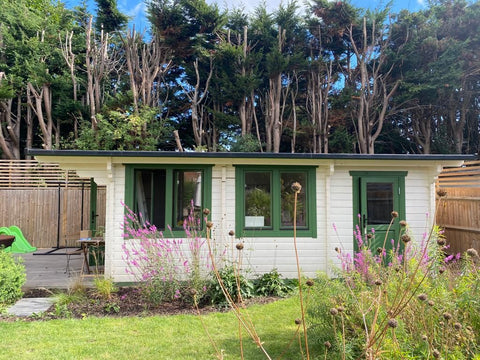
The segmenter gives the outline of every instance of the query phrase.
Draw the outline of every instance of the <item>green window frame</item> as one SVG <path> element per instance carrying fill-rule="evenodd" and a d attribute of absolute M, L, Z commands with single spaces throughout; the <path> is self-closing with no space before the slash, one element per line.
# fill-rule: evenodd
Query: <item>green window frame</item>
<path fill-rule="evenodd" d="M 406 219 L 406 198 L 405 179 L 408 175 L 408 171 L 349 171 L 352 178 L 353 212 L 353 227 L 355 231 L 357 225 L 360 227 L 362 234 L 370 232 L 371 227 L 375 228 L 376 234 L 375 241 L 370 245 L 373 250 L 383 245 L 387 230 L 392 234 L 387 237 L 397 240 L 401 230 L 399 222 Z M 398 218 L 389 226 L 391 218 L 390 211 L 384 215 L 386 220 L 381 223 L 369 222 L 368 207 L 366 203 L 368 189 L 366 183 L 393 184 L 393 196 L 392 200 L 394 206 L 393 210 L 398 212 Z M 387 250 L 391 249 L 391 244 L 388 240 L 385 246 Z M 354 240 L 354 250 L 358 251 L 357 241 Z M 364 217 L 366 211 L 367 215 L 366 220 Z M 364 222 L 368 222 L 368 226 Z"/>
<path fill-rule="evenodd" d="M 203 209 L 207 208 L 211 210 L 212 172 L 212 165 L 157 165 L 127 164 L 125 170 L 125 204 L 131 209 L 137 213 L 139 212 L 139 203 L 144 202 L 144 207 L 148 208 L 149 216 L 153 219 L 157 219 L 150 222 L 156 225 L 158 229 L 164 230 L 170 226 L 174 236 L 185 236 L 181 220 L 182 214 L 185 215 L 186 197 L 189 193 L 195 192 L 196 197 L 202 197 L 195 206 L 195 215 L 201 218 L 200 222 L 203 230 Z M 202 174 L 197 178 L 199 187 L 185 191 L 186 195 L 180 193 L 186 187 L 183 186 L 185 177 L 192 177 L 196 174 Z M 141 192 L 148 193 L 148 196 L 143 195 L 142 202 L 139 199 Z M 146 183 L 148 190 L 139 191 L 139 187 L 144 187 Z M 139 180 L 145 178 L 149 180 Z"/>
<path fill-rule="evenodd" d="M 236 173 L 235 193 L 236 199 L 236 237 L 293 237 L 293 224 L 288 225 L 288 218 L 291 222 L 292 215 L 286 216 L 286 212 L 290 211 L 291 205 L 288 207 L 285 202 L 286 196 L 292 197 L 293 192 L 290 188 L 290 184 L 282 184 L 282 179 L 294 180 L 299 173 L 306 183 L 301 184 L 302 190 L 299 195 L 297 203 L 302 202 L 301 209 L 296 212 L 301 214 L 300 225 L 298 214 L 296 236 L 301 237 L 317 237 L 316 204 L 316 167 L 310 166 L 241 166 L 235 167 Z M 258 189 L 251 189 L 256 174 L 259 180 L 258 187 L 271 195 L 269 201 L 264 200 L 265 206 L 263 211 L 269 219 L 264 219 L 262 226 L 246 218 L 249 214 L 246 204 L 248 196 Z"/>

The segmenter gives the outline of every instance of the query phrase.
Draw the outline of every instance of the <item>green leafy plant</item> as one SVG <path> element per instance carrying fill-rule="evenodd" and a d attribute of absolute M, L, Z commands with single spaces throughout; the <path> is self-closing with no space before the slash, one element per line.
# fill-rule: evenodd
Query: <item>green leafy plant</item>
<path fill-rule="evenodd" d="M 101 297 L 105 299 L 110 299 L 114 293 L 116 293 L 118 290 L 117 286 L 114 283 L 112 279 L 97 276 L 94 280 L 94 284 L 96 293 Z"/>
<path fill-rule="evenodd" d="M 144 293 L 147 301 L 155 306 L 162 302 L 190 298 L 190 292 L 194 290 L 200 300 L 205 292 L 204 288 L 207 281 L 210 277 L 210 260 L 203 250 L 205 243 L 198 225 L 200 221 L 196 216 L 195 208 L 191 201 L 190 213 L 184 221 L 183 226 L 186 235 L 185 239 L 169 238 L 153 225 L 142 223 L 141 218 L 125 205 L 126 214 L 123 226 L 124 236 L 126 240 L 122 246 L 124 253 L 123 257 L 127 264 L 127 272 L 142 284 Z"/>
<path fill-rule="evenodd" d="M 22 297 L 23 293 L 21 289 L 26 280 L 26 272 L 21 258 L 16 258 L 10 253 L 8 253 L 0 249 L 0 305 L 8 305 L 13 303 Z"/>
<path fill-rule="evenodd" d="M 261 296 L 284 296 L 293 291 L 293 286 L 290 285 L 287 280 L 282 279 L 280 274 L 278 273 L 277 269 L 274 269 L 269 272 L 262 275 L 254 282 L 254 286 L 255 294 Z"/>
<path fill-rule="evenodd" d="M 342 265 L 338 279 L 329 279 L 324 275 L 317 278 L 309 311 L 310 335 L 327 359 L 375 359 L 380 357 L 391 359 L 429 359 L 433 358 L 454 359 L 473 359 L 478 353 L 478 313 L 480 307 L 476 298 L 480 282 L 479 260 L 477 251 L 471 248 L 462 256 L 458 254 L 445 255 L 448 246 L 440 228 L 434 227 L 424 240 L 422 247 L 413 244 L 406 222 L 402 222 L 402 234 L 388 255 L 383 249 L 372 251 L 363 244 L 352 257 L 337 249 Z M 358 241 L 367 244 L 360 234 L 356 234 Z M 383 260 L 387 258 L 392 261 L 388 264 Z"/>
<path fill-rule="evenodd" d="M 270 203 L 271 201 L 270 194 L 259 188 L 255 188 L 246 194 L 246 216 L 261 216 L 270 217 Z"/>
<path fill-rule="evenodd" d="M 254 296 L 254 285 L 251 281 L 241 274 L 239 274 L 235 267 L 230 265 L 218 270 L 218 271 L 222 284 L 217 281 L 212 281 L 207 291 L 207 294 L 212 304 L 221 305 L 226 305 L 227 303 L 222 287 L 226 290 L 233 300 L 237 302 L 241 300 L 250 298 Z"/>
<path fill-rule="evenodd" d="M 115 313 L 115 314 L 119 313 L 120 309 L 120 306 L 115 302 L 107 302 L 104 306 L 104 310 L 108 313 Z"/>

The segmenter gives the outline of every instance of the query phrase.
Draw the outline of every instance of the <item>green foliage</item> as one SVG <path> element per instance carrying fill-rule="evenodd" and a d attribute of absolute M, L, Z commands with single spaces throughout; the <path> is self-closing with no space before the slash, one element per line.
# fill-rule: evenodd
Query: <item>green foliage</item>
<path fill-rule="evenodd" d="M 230 149 L 231 152 L 260 152 L 262 146 L 254 136 L 250 134 L 246 134 L 245 136 L 239 136 L 234 139 Z"/>
<path fill-rule="evenodd" d="M 237 302 L 241 299 L 247 299 L 254 296 L 254 286 L 252 282 L 244 276 L 233 266 L 229 265 L 224 267 L 218 271 L 222 283 L 226 292 L 229 294 L 233 301 Z M 210 300 L 212 304 L 221 305 L 226 305 L 228 302 L 217 279 L 214 279 L 207 289 L 207 296 Z"/>
<path fill-rule="evenodd" d="M 110 32 L 117 31 L 123 29 L 127 25 L 128 21 L 128 17 L 120 12 L 117 7 L 117 0 L 95 0 L 97 7 L 96 28 L 99 33 L 102 29 L 106 32 Z"/>
<path fill-rule="evenodd" d="M 330 279 L 323 273 L 316 279 L 308 312 L 310 325 L 310 339 L 319 353 L 326 353 L 328 359 L 358 359 L 370 353 L 375 359 L 380 353 L 382 358 L 395 359 L 411 359 L 428 358 L 437 352 L 444 359 L 472 359 L 480 351 L 478 334 L 480 330 L 477 313 L 480 309 L 477 292 L 480 285 L 480 273 L 478 253 L 472 249 L 463 255 L 460 261 L 458 256 L 445 257 L 443 252 L 444 240 L 436 227 L 428 240 L 425 249 L 418 248 L 407 242 L 403 256 L 393 258 L 391 266 L 379 266 L 378 262 L 365 259 L 373 254 L 363 251 L 355 254 L 355 261 L 342 257 L 343 271 L 339 272 L 340 278 Z"/>
<path fill-rule="evenodd" d="M 94 280 L 94 284 L 96 293 L 101 297 L 105 299 L 110 299 L 114 293 L 118 292 L 118 287 L 114 284 L 113 280 L 109 278 L 100 277 L 96 276 Z"/>
<path fill-rule="evenodd" d="M 254 281 L 254 291 L 257 296 L 284 296 L 293 291 L 293 287 L 289 283 L 288 281 L 281 278 L 281 276 L 275 268 L 269 272 L 262 275 Z"/>
<path fill-rule="evenodd" d="M 5 252 L 0 247 L 0 306 L 12 304 L 17 300 L 22 297 L 23 293 L 21 289 L 26 280 L 25 268 L 21 258 L 16 258 L 10 253 Z"/>
<path fill-rule="evenodd" d="M 270 208 L 271 198 L 270 194 L 259 188 L 255 188 L 246 194 L 246 212 L 245 212 L 247 216 L 261 216 L 270 217 Z"/>
<path fill-rule="evenodd" d="M 98 130 L 95 132 L 91 127 L 91 123 L 85 122 L 82 126 L 79 137 L 75 142 L 76 148 L 84 150 L 157 150 L 157 145 L 160 139 L 166 135 L 168 131 L 167 125 L 159 120 L 156 109 L 148 108 L 142 108 L 138 114 L 134 113 L 110 110 L 104 115 L 97 115 L 98 119 Z"/>

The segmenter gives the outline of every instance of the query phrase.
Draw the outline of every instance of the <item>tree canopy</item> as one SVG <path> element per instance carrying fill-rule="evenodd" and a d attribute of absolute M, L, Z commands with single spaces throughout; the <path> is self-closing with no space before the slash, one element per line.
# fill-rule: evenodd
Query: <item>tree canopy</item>
<path fill-rule="evenodd" d="M 20 159 L 25 147 L 140 150 L 173 150 L 177 148 L 202 151 L 220 151 L 404 153 L 478 153 L 480 145 L 480 2 L 464 0 L 432 0 L 424 10 L 392 12 L 389 6 L 375 10 L 357 8 L 348 1 L 314 0 L 307 9 L 301 9 L 296 1 L 285 2 L 271 12 L 262 4 L 249 14 L 241 8 L 225 11 L 202 0 L 151 0 L 146 3 L 150 30 L 148 35 L 127 27 L 129 18 L 119 10 L 116 0 L 96 0 L 96 12 L 90 15 L 85 4 L 69 10 L 61 0 L 0 0 L 0 151 L 3 158 Z"/>

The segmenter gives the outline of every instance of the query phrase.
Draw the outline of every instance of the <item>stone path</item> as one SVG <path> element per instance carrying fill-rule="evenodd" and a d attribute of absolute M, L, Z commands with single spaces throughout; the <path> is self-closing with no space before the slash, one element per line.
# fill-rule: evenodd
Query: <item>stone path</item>
<path fill-rule="evenodd" d="M 11 315 L 18 316 L 26 317 L 35 314 L 39 314 L 44 312 L 50 308 L 54 304 L 55 300 L 54 298 L 22 298 L 14 305 L 7 309 L 7 313 Z"/>

